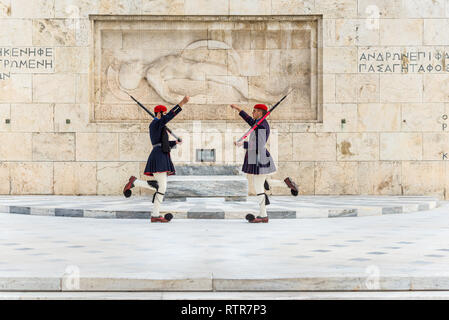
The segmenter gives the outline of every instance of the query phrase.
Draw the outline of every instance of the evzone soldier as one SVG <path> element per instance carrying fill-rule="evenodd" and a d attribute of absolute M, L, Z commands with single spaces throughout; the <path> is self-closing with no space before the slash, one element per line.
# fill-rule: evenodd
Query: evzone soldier
<path fill-rule="evenodd" d="M 149 126 L 149 132 L 151 141 L 153 148 L 148 158 L 144 173 L 146 176 L 153 176 L 156 180 L 140 180 L 133 176 L 129 177 L 129 181 L 125 186 L 123 192 L 126 197 L 131 196 L 131 188 L 138 187 L 149 189 L 153 194 L 153 209 L 151 215 L 151 222 L 160 222 L 165 223 L 171 221 L 172 215 L 168 213 L 165 217 L 160 216 L 160 206 L 163 200 L 167 185 L 167 175 L 175 175 L 175 169 L 170 156 L 170 150 L 180 143 L 179 141 L 169 141 L 166 124 L 174 118 L 178 113 L 182 111 L 181 107 L 189 101 L 189 97 L 185 96 L 180 102 L 167 113 L 167 109 L 164 105 L 159 105 L 154 108 L 155 117 Z"/>
<path fill-rule="evenodd" d="M 265 118 L 249 136 L 249 141 L 235 142 L 236 146 L 243 146 L 247 150 L 245 156 L 242 171 L 252 176 L 254 187 L 260 208 L 260 212 L 258 216 L 253 219 L 247 219 L 252 223 L 266 223 L 269 221 L 266 209 L 266 205 L 270 204 L 268 197 L 264 190 L 269 190 L 270 187 L 267 181 L 268 175 L 273 174 L 276 170 L 274 162 L 269 152 L 266 148 L 266 144 L 270 134 L 270 126 Z M 267 113 L 268 109 L 266 105 L 262 104 L 256 104 L 253 109 L 252 113 L 252 117 L 235 104 L 231 104 L 231 108 L 237 110 L 242 118 L 252 127 Z M 284 181 L 291 190 L 292 195 L 298 195 L 298 189 L 296 185 L 290 178 L 286 178 Z M 276 182 L 275 179 L 270 181 Z"/>

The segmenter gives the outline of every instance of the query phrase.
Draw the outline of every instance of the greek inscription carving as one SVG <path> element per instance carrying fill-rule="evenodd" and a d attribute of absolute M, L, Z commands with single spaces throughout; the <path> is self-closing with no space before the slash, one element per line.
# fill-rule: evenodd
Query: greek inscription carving
<path fill-rule="evenodd" d="M 404 50 L 400 52 L 391 51 L 387 49 L 379 48 L 370 48 L 359 52 L 358 67 L 360 73 L 436 73 L 449 72 L 449 65 L 446 65 L 445 59 L 449 58 L 449 52 L 441 52 L 436 49 L 436 51 L 429 50 L 423 51 L 419 48 Z"/>
<path fill-rule="evenodd" d="M 53 48 L 49 47 L 0 47 L 0 80 L 5 80 L 11 77 L 11 74 L 18 73 L 33 73 L 37 72 L 42 73 L 49 73 L 54 72 L 54 53 Z"/>

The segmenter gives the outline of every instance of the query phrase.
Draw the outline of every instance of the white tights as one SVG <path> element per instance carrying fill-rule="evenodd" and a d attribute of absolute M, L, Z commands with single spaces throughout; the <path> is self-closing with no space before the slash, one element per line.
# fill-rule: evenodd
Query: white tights
<path fill-rule="evenodd" d="M 284 187 L 290 190 L 290 189 L 283 180 L 274 179 L 267 177 L 266 180 L 270 186 L 270 189 L 272 186 L 279 187 Z"/>
<path fill-rule="evenodd" d="M 284 181 L 275 179 L 269 178 L 269 175 L 264 174 L 260 174 L 258 175 L 252 175 L 253 179 L 253 183 L 255 192 L 256 193 L 260 208 L 260 216 L 263 217 L 267 216 L 265 201 L 265 195 L 261 193 L 267 192 L 264 188 L 264 184 L 266 180 L 270 186 L 270 188 L 274 186 L 277 187 L 284 187 L 290 189 L 285 183 Z"/>
<path fill-rule="evenodd" d="M 153 210 L 151 216 L 156 217 L 157 217 L 161 214 L 159 214 L 160 210 L 160 206 L 163 201 L 164 195 L 166 191 L 167 185 L 167 174 L 166 172 L 163 172 L 159 173 L 153 173 L 153 175 L 155 179 L 158 183 L 159 188 L 156 194 L 156 189 L 148 184 L 146 180 L 135 180 L 133 183 L 135 187 L 139 187 L 149 189 L 153 194 L 155 193 Z"/>
<path fill-rule="evenodd" d="M 255 190 L 260 209 L 260 212 L 259 216 L 264 217 L 268 216 L 267 215 L 265 201 L 265 196 L 264 191 L 265 193 L 264 187 L 264 183 L 268 175 L 264 174 L 260 174 L 258 175 L 252 175 L 253 179 L 254 190 Z"/>

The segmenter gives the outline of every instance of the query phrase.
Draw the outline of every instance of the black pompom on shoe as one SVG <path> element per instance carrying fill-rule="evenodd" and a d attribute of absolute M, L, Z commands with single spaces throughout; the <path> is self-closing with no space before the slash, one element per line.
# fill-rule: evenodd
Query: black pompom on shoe
<path fill-rule="evenodd" d="M 255 218 L 256 217 L 252 214 L 247 214 L 245 218 L 246 220 L 250 222 L 254 220 Z"/>

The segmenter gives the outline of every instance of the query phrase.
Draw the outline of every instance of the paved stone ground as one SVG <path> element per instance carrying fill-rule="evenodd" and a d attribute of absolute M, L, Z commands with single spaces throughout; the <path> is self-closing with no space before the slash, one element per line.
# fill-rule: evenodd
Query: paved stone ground
<path fill-rule="evenodd" d="M 76 219 L 65 217 L 52 217 L 0 214 L 0 291 L 56 291 L 65 290 L 98 291 L 317 291 L 388 290 L 449 290 L 449 202 L 442 202 L 440 208 L 404 215 L 388 215 L 358 218 L 333 219 L 273 220 L 266 224 L 250 224 L 242 220 L 175 220 L 168 224 L 151 224 L 148 220 L 116 219 Z"/>
<path fill-rule="evenodd" d="M 438 199 L 433 197 L 404 196 L 284 196 L 270 197 L 271 204 L 267 208 L 268 216 L 273 219 L 348 217 L 381 215 L 413 212 L 435 208 L 438 204 Z M 72 196 L 0 196 L 0 211 L 19 214 L 101 218 L 107 218 L 148 219 L 153 205 L 148 197 L 134 197 L 127 199 L 123 197 L 89 196 L 80 197 Z M 189 198 L 185 201 L 176 202 L 172 200 L 165 201 L 161 207 L 161 214 L 172 213 L 176 219 L 243 219 L 249 213 L 258 214 L 258 205 L 255 197 L 249 197 L 249 201 L 227 201 L 223 198 Z"/>

